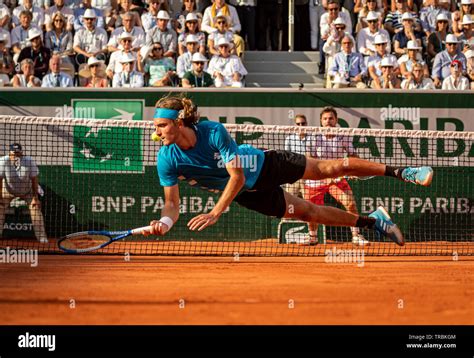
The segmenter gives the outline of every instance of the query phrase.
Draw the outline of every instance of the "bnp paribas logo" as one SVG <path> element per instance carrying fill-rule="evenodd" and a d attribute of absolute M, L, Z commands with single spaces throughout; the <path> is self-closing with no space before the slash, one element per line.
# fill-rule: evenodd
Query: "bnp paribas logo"
<path fill-rule="evenodd" d="M 72 173 L 140 173 L 144 171 L 143 158 L 143 130 L 138 128 L 93 126 L 74 126 L 74 143 Z M 143 119 L 144 104 L 142 100 L 72 100 L 72 110 L 74 114 L 94 113 L 94 118 L 86 118 L 93 120 L 113 119 L 126 121 Z M 84 119 L 83 115 L 78 117 Z"/>

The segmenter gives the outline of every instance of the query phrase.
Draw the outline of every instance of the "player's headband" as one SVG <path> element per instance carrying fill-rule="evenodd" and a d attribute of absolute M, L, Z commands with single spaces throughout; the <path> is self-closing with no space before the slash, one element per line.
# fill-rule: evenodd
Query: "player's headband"
<path fill-rule="evenodd" d="M 176 120 L 177 119 L 179 115 L 179 111 L 178 110 L 163 108 L 156 108 L 155 111 L 153 119 L 154 118 L 164 118 L 172 120 Z"/>

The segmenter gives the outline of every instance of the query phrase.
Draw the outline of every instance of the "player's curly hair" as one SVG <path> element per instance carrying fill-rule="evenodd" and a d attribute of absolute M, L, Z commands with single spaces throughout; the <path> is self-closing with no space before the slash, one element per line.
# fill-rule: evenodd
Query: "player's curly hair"
<path fill-rule="evenodd" d="M 163 108 L 172 109 L 180 111 L 180 114 L 177 120 L 182 122 L 185 126 L 190 127 L 196 124 L 199 120 L 198 106 L 193 103 L 193 101 L 184 94 L 180 95 L 169 95 L 164 97 L 157 101 L 155 108 Z"/>

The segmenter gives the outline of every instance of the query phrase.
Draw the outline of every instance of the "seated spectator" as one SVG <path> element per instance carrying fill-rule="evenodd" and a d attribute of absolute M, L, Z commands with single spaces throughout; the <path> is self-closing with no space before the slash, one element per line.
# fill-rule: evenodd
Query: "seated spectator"
<path fill-rule="evenodd" d="M 238 34 L 241 30 L 241 24 L 238 15 L 237 10 L 232 5 L 226 4 L 226 0 L 214 0 L 213 5 L 209 6 L 204 12 L 201 28 L 204 32 L 208 33 L 209 35 L 215 31 L 217 27 L 215 22 L 218 19 L 216 15 L 221 14 L 227 17 L 228 21 L 228 28 L 233 34 L 233 41 L 235 45 L 236 53 L 239 56 L 241 56 L 243 52 L 245 47 L 244 40 Z"/>
<path fill-rule="evenodd" d="M 17 59 L 20 52 L 25 47 L 30 45 L 27 39 L 28 38 L 29 30 L 36 29 L 42 33 L 40 29 L 36 26 L 32 26 L 31 23 L 32 15 L 30 11 L 24 10 L 19 14 L 20 22 L 20 26 L 15 27 L 11 32 L 11 49 L 14 55 L 15 62 L 18 62 Z"/>
<path fill-rule="evenodd" d="M 371 11 L 376 14 L 378 21 L 378 28 L 381 29 L 383 28 L 383 20 L 385 12 L 383 6 L 382 1 L 372 0 L 356 0 L 355 3 L 354 12 L 358 17 L 358 21 L 356 27 L 356 33 L 358 33 L 364 28 L 369 26 L 367 17 Z"/>
<path fill-rule="evenodd" d="M 199 43 L 198 38 L 194 35 L 188 35 L 186 38 L 186 43 L 187 51 L 183 54 L 179 56 L 177 60 L 176 71 L 179 78 L 183 78 L 184 74 L 192 69 L 192 56 L 197 52 Z"/>
<path fill-rule="evenodd" d="M 394 11 L 390 11 L 387 15 L 385 19 L 384 28 L 391 34 L 389 35 L 394 35 L 399 32 L 403 30 L 402 17 L 405 13 L 409 13 L 412 15 L 415 28 L 416 31 L 421 31 L 422 29 L 421 24 L 418 18 L 412 13 L 410 11 L 407 5 L 407 0 L 395 0 L 395 4 L 396 10 Z"/>
<path fill-rule="evenodd" d="M 126 32 L 122 32 L 120 35 L 118 40 L 120 44 L 121 49 L 112 53 L 110 57 L 108 65 L 106 70 L 108 78 L 113 79 L 115 74 L 121 72 L 123 67 L 121 60 L 125 54 L 131 54 L 137 61 L 137 55 L 132 49 L 132 44 L 134 40 L 133 36 Z"/>
<path fill-rule="evenodd" d="M 380 88 L 379 78 L 382 74 L 382 70 L 380 65 L 383 58 L 387 57 L 390 58 L 391 63 L 394 64 L 394 72 L 398 75 L 399 71 L 398 64 L 397 60 L 395 56 L 390 54 L 387 50 L 387 43 L 389 43 L 389 39 L 383 35 L 377 35 L 374 40 L 374 44 L 376 49 L 376 52 L 374 56 L 370 56 L 367 61 L 367 66 L 372 88 Z"/>
<path fill-rule="evenodd" d="M 95 27 L 96 15 L 94 9 L 88 9 L 83 13 L 82 18 L 85 23 L 85 27 L 80 28 L 75 34 L 74 37 L 73 47 L 75 52 L 77 53 L 76 58 L 76 62 L 78 65 L 86 63 L 88 58 L 94 56 L 101 60 L 105 60 L 106 56 L 108 39 L 106 31 L 102 28 Z"/>
<path fill-rule="evenodd" d="M 176 21 L 176 30 L 179 34 L 183 32 L 187 29 L 185 23 L 189 14 L 194 14 L 198 21 L 198 24 L 196 25 L 196 29 L 199 29 L 199 27 L 202 22 L 202 17 L 203 17 L 202 13 L 198 11 L 197 7 L 196 0 L 184 0 L 182 7 L 179 12 L 178 10 L 175 15 Z"/>
<path fill-rule="evenodd" d="M 0 2 L 0 34 L 2 30 L 9 32 L 10 28 L 11 13 L 9 7 L 6 5 L 1 1 Z"/>
<path fill-rule="evenodd" d="M 473 89 L 474 89 L 474 50 L 469 50 L 465 52 L 465 56 L 467 61 L 467 68 L 466 75 L 470 82 L 470 88 Z"/>
<path fill-rule="evenodd" d="M 162 56 L 164 50 L 162 44 L 158 42 L 150 46 L 145 46 L 140 52 L 139 70 L 145 74 L 146 83 L 150 86 L 155 87 L 172 86 L 175 84 L 176 76 L 175 72 L 176 68 L 174 62 L 171 58 Z"/>
<path fill-rule="evenodd" d="M 150 30 L 146 35 L 146 44 L 151 45 L 158 42 L 163 45 L 164 51 L 164 57 L 169 57 L 173 58 L 177 51 L 177 35 L 175 31 L 168 28 L 168 24 L 170 20 L 169 14 L 165 10 L 160 10 L 157 15 L 158 21 L 158 25 Z"/>
<path fill-rule="evenodd" d="M 367 16 L 368 27 L 366 27 L 360 30 L 357 37 L 358 52 L 365 56 L 373 56 L 376 52 L 374 42 L 376 35 L 383 35 L 387 38 L 389 38 L 388 32 L 384 29 L 379 27 L 380 20 L 377 13 L 373 12 L 369 12 Z M 387 43 L 387 50 L 390 54 L 391 51 L 391 47 L 389 43 Z"/>
<path fill-rule="evenodd" d="M 432 78 L 436 87 L 440 88 L 443 80 L 448 77 L 451 73 L 450 64 L 455 60 L 459 60 L 461 63 L 463 68 L 463 72 L 467 71 L 466 70 L 466 59 L 463 53 L 458 52 L 458 41 L 455 35 L 451 34 L 448 34 L 445 41 L 447 49 L 441 52 L 436 55 L 434 60 L 432 72 Z"/>
<path fill-rule="evenodd" d="M 441 15 L 447 18 L 450 14 L 449 10 L 443 7 L 439 0 L 429 0 L 424 2 L 424 5 L 419 12 L 420 19 L 423 31 L 428 38 L 432 33 L 436 31 L 437 25 L 436 26 L 437 18 Z"/>
<path fill-rule="evenodd" d="M 430 77 L 429 70 L 427 64 L 423 61 L 421 53 L 421 47 L 417 43 L 413 41 L 409 41 L 407 46 L 408 54 L 404 55 L 399 58 L 398 62 L 400 66 L 400 70 L 401 74 L 404 79 L 409 79 L 412 72 L 412 68 L 415 63 L 419 63 L 423 66 L 424 72 L 424 77 Z"/>
<path fill-rule="evenodd" d="M 160 9 L 160 0 L 149 0 L 149 5 L 148 12 L 146 12 L 141 15 L 141 20 L 142 26 L 146 34 L 158 25 L 158 21 L 157 16 Z"/>
<path fill-rule="evenodd" d="M 326 62 L 328 68 L 331 68 L 333 61 L 334 57 L 337 53 L 341 51 L 341 42 L 343 38 L 346 33 L 346 25 L 343 19 L 339 17 L 332 23 L 335 25 L 334 29 L 329 36 L 325 42 L 323 46 L 323 50 L 325 54 Z M 331 76 L 327 76 L 326 88 L 332 88 Z"/>
<path fill-rule="evenodd" d="M 12 23 L 12 27 L 20 26 L 20 16 L 23 11 L 29 11 L 32 15 L 31 24 L 41 29 L 44 24 L 44 10 L 40 7 L 34 6 L 32 0 L 24 0 L 23 5 L 18 6 L 13 10 Z"/>
<path fill-rule="evenodd" d="M 92 0 L 91 3 L 92 7 L 96 8 L 100 10 L 105 17 L 106 14 L 110 14 L 111 10 L 118 5 L 114 4 L 116 3 L 116 1 L 106 0 Z"/>
<path fill-rule="evenodd" d="M 199 25 L 197 16 L 193 13 L 189 13 L 186 17 L 185 26 L 184 24 L 184 29 L 178 38 L 178 45 L 179 55 L 185 54 L 186 50 L 186 40 L 187 36 L 192 35 L 196 36 L 199 42 L 198 51 L 205 55 L 206 50 L 205 35 L 203 32 L 199 31 Z"/>
<path fill-rule="evenodd" d="M 473 21 L 474 19 L 474 9 L 472 4 L 472 0 L 461 0 L 460 5 L 461 9 L 458 11 L 454 11 L 452 15 L 452 21 L 453 19 L 452 26 L 453 32 L 456 34 L 462 32 L 462 26 L 461 22 L 464 17 L 464 15 L 469 15 Z"/>
<path fill-rule="evenodd" d="M 83 87 L 94 88 L 104 88 L 108 87 L 108 82 L 106 78 L 101 74 L 102 70 L 100 69 L 105 67 L 103 61 L 99 60 L 94 57 L 90 57 L 87 62 L 89 73 L 88 77 Z"/>
<path fill-rule="evenodd" d="M 341 51 L 335 55 L 333 63 L 328 72 L 328 75 L 332 77 L 334 81 L 334 85 L 333 88 L 354 87 L 362 89 L 367 87 L 363 80 L 367 73 L 367 69 L 363 58 L 361 54 L 353 52 L 355 41 L 351 35 L 346 34 L 341 41 Z"/>
<path fill-rule="evenodd" d="M 45 47 L 49 48 L 52 53 L 59 54 L 64 62 L 72 64 L 70 56 L 74 54 L 73 49 L 73 37 L 70 31 L 66 30 L 66 19 L 64 15 L 60 12 L 55 12 L 51 17 L 51 22 L 48 26 L 51 30 L 47 31 L 45 35 Z"/>
<path fill-rule="evenodd" d="M 42 81 L 42 87 L 52 88 L 53 87 L 73 87 L 73 81 L 71 77 L 67 74 L 60 71 L 61 67 L 61 57 L 58 55 L 53 55 L 49 62 L 49 66 L 50 72 L 46 75 L 44 77 Z"/>
<path fill-rule="evenodd" d="M 6 34 L 2 33 L 0 36 L 0 81 L 1 79 L 4 85 L 10 82 L 10 76 L 13 72 L 14 65 L 12 57 L 10 56 L 9 49 L 6 48 L 7 38 Z"/>
<path fill-rule="evenodd" d="M 34 66 L 35 76 L 41 79 L 47 73 L 49 65 L 49 61 L 51 57 L 51 51 L 43 45 L 42 38 L 41 39 L 42 34 L 41 30 L 34 28 L 29 31 L 27 40 L 30 41 L 31 45 L 22 49 L 18 57 L 18 62 L 21 62 L 24 58 L 29 58 L 33 60 Z"/>
<path fill-rule="evenodd" d="M 82 6 L 75 9 L 74 16 L 74 31 L 78 31 L 82 28 L 87 27 L 87 22 L 83 20 L 85 20 L 85 16 L 87 13 L 87 18 L 91 18 L 92 14 L 95 22 L 94 26 L 101 29 L 104 29 L 104 19 L 100 10 L 96 8 L 92 7 L 91 0 L 82 0 Z"/>
<path fill-rule="evenodd" d="M 443 90 L 466 90 L 470 89 L 470 84 L 468 79 L 462 75 L 463 71 L 463 65 L 459 60 L 454 60 L 450 65 L 450 70 L 451 74 L 443 80 L 442 87 Z"/>
<path fill-rule="evenodd" d="M 423 33 L 415 30 L 414 21 L 414 17 L 408 12 L 403 14 L 402 19 L 403 29 L 395 34 L 393 39 L 394 43 L 394 51 L 396 56 L 399 57 L 403 55 L 408 53 L 407 45 L 409 40 L 417 42 L 420 47 L 422 43 Z"/>
<path fill-rule="evenodd" d="M 224 87 L 228 86 L 240 88 L 243 87 L 243 77 L 248 73 L 238 56 L 231 54 L 230 46 L 232 46 L 225 37 L 218 40 L 218 44 L 220 55 L 214 55 L 210 61 L 208 71 L 213 78 L 216 87 Z"/>
<path fill-rule="evenodd" d="M 445 44 L 446 37 L 448 33 L 449 22 L 448 18 L 445 14 L 441 14 L 437 16 L 435 26 L 435 31 L 430 34 L 428 38 L 427 44 L 427 48 L 428 62 L 431 64 L 435 57 L 438 53 L 443 51 L 446 49 Z"/>
<path fill-rule="evenodd" d="M 394 64 L 391 57 L 384 57 L 380 64 L 382 75 L 378 78 L 378 82 L 372 81 L 373 88 L 380 89 L 401 89 L 401 81 L 397 76 L 394 71 Z M 374 85 L 376 82 L 379 86 Z"/>
<path fill-rule="evenodd" d="M 132 18 L 134 26 L 142 27 L 141 19 L 138 12 L 132 10 L 132 0 L 120 0 L 118 9 L 117 11 L 113 11 L 106 25 L 107 31 L 112 32 L 117 29 L 125 25 L 123 19 L 124 21 L 124 15 L 128 13 Z M 129 25 L 131 28 L 130 24 Z"/>
<path fill-rule="evenodd" d="M 457 35 L 460 42 L 459 46 L 463 53 L 464 52 L 465 52 L 472 49 L 474 50 L 474 45 L 473 26 L 474 22 L 469 15 L 464 15 L 463 20 L 461 23 L 462 27 L 462 33 L 458 34 Z"/>
<path fill-rule="evenodd" d="M 73 10 L 69 7 L 65 5 L 65 0 L 54 0 L 55 5 L 48 8 L 45 12 L 45 21 L 46 31 L 50 31 L 53 29 L 55 14 L 59 12 L 62 16 L 65 21 L 64 27 L 66 31 L 72 31 L 74 27 L 73 28 L 74 22 L 74 14 Z"/>
<path fill-rule="evenodd" d="M 142 74 L 134 69 L 135 64 L 136 60 L 132 53 L 126 53 L 121 57 L 120 62 L 122 65 L 122 72 L 114 74 L 112 85 L 113 88 L 140 88 L 144 86 L 144 79 Z"/>
<path fill-rule="evenodd" d="M 408 77 L 402 81 L 401 86 L 402 89 L 411 90 L 415 89 L 430 90 L 434 90 L 435 88 L 434 84 L 431 78 L 424 77 L 424 67 L 419 63 L 415 63 L 412 68 L 411 76 Z"/>
<path fill-rule="evenodd" d="M 12 81 L 12 87 L 41 87 L 41 80 L 34 75 L 34 64 L 31 59 L 27 58 L 20 62 L 21 72 L 13 76 Z"/>
<path fill-rule="evenodd" d="M 218 14 L 215 18 L 214 23 L 217 29 L 208 36 L 208 47 L 210 55 L 219 55 L 219 49 L 217 45 L 219 38 L 225 38 L 231 45 L 231 54 L 237 54 L 236 47 L 234 43 L 234 35 L 232 31 L 228 30 L 229 24 L 229 18 L 222 14 Z"/>
<path fill-rule="evenodd" d="M 115 29 L 112 33 L 109 40 L 108 45 L 108 51 L 113 52 L 121 49 L 118 40 L 119 36 L 123 33 L 130 35 L 133 40 L 132 46 L 132 50 L 136 52 L 145 45 L 145 34 L 141 26 L 135 26 L 135 18 L 131 12 L 127 12 L 122 15 L 123 26 Z"/>
<path fill-rule="evenodd" d="M 214 87 L 214 82 L 210 74 L 205 71 L 205 67 L 208 60 L 205 56 L 198 52 L 192 55 L 192 69 L 184 74 L 182 81 L 182 87 L 186 88 L 203 87 Z"/>

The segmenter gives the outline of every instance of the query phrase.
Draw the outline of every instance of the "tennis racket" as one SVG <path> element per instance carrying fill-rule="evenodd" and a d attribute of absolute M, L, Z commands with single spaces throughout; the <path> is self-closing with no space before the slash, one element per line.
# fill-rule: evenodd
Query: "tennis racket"
<path fill-rule="evenodd" d="M 152 227 L 150 226 L 143 227 L 124 231 L 88 231 L 73 233 L 66 236 L 59 240 L 58 244 L 58 248 L 68 253 L 84 253 L 100 249 L 112 243 L 132 235 L 139 235 L 146 231 L 151 231 Z"/>
<path fill-rule="evenodd" d="M 348 180 L 369 180 L 376 177 L 377 176 L 345 176 L 344 178 Z"/>

